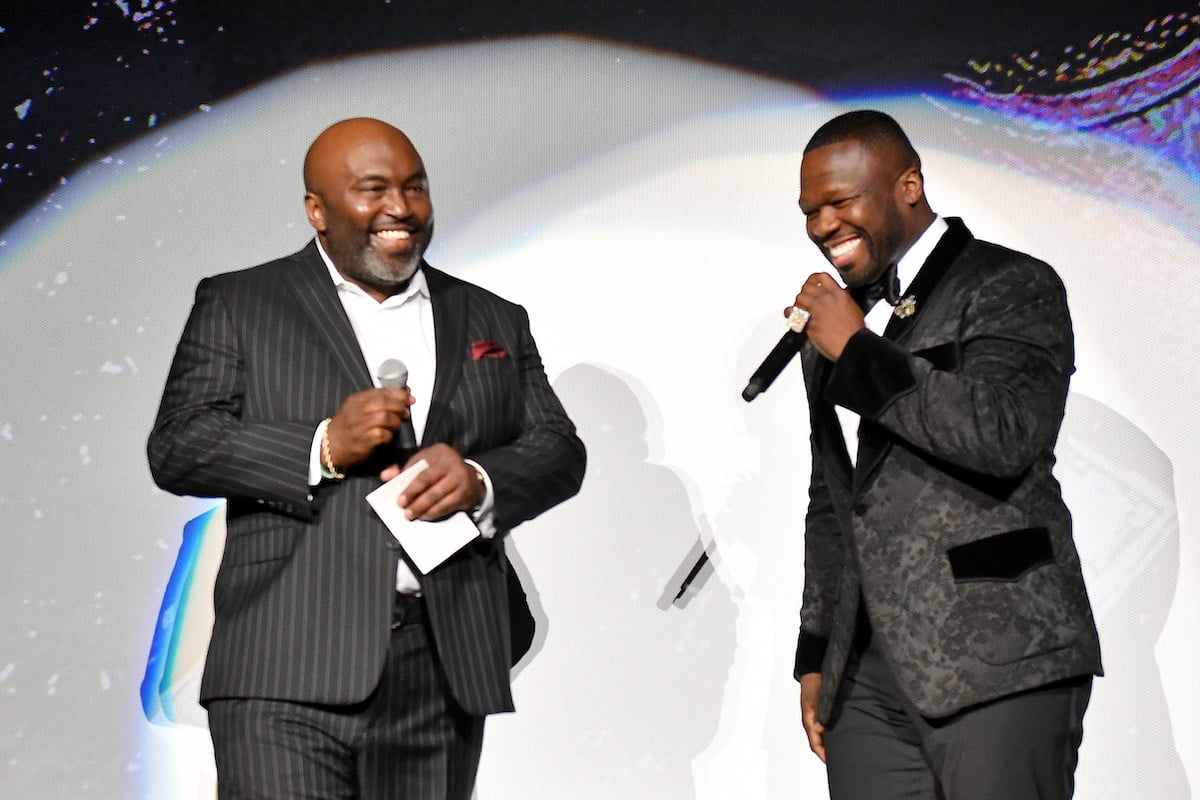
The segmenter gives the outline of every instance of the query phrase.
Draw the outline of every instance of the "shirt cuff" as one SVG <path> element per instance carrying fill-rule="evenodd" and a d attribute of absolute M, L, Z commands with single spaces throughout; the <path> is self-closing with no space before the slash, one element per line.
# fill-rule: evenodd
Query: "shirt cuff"
<path fill-rule="evenodd" d="M 321 460 L 321 444 L 330 420 L 326 419 L 319 424 L 315 432 L 310 450 L 310 459 L 308 473 L 308 486 L 313 487 L 317 486 L 324 480 L 337 480 L 335 476 L 325 470 Z"/>
<path fill-rule="evenodd" d="M 481 478 L 485 488 L 485 496 L 479 507 L 474 510 L 471 515 L 482 537 L 489 539 L 493 538 L 496 532 L 494 519 L 495 515 L 494 500 L 494 489 L 490 477 L 485 469 L 478 463 L 470 459 L 464 459 L 465 463 L 475 469 Z"/>

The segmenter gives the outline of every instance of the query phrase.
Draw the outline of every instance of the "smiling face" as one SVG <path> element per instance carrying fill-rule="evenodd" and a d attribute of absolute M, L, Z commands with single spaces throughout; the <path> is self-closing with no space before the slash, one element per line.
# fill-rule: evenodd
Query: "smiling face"
<path fill-rule="evenodd" d="M 889 266 L 903 255 L 933 218 L 924 199 L 922 180 L 918 166 L 907 166 L 898 150 L 888 147 L 868 148 L 856 139 L 847 139 L 815 148 L 804 155 L 801 167 L 800 210 L 805 214 L 807 233 L 850 287 L 871 283 Z"/>
<path fill-rule="evenodd" d="M 335 124 L 320 135 L 311 147 L 305 161 L 306 205 L 309 219 L 338 272 L 379 300 L 400 291 L 414 274 L 431 239 L 433 228 L 433 211 L 426 174 L 420 156 L 404 134 L 386 123 L 368 119 L 352 119 Z"/>

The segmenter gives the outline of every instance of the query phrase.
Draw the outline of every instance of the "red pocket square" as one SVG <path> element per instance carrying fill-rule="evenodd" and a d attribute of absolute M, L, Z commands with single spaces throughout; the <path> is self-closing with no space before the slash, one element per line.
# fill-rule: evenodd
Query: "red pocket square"
<path fill-rule="evenodd" d="M 492 340 L 480 340 L 471 344 L 471 355 L 473 360 L 478 360 L 486 358 L 506 358 L 508 354 L 499 344 Z"/>

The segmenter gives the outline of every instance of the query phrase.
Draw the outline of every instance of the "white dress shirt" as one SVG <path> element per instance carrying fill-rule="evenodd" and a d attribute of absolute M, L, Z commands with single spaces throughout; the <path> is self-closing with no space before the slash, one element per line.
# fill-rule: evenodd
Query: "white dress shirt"
<path fill-rule="evenodd" d="M 317 248 L 328 269 L 347 314 L 375 386 L 381 386 L 378 375 L 380 365 L 388 359 L 399 358 L 409 369 L 407 386 L 416 401 L 409 409 L 417 443 L 422 442 L 436 371 L 436 352 L 432 304 L 424 272 L 418 268 L 404 292 L 377 301 L 357 285 L 345 279 L 337 269 L 317 239 Z M 479 470 L 485 485 L 485 500 L 472 516 L 482 535 L 490 539 L 494 534 L 494 493 L 490 478 L 477 463 L 467 460 L 469 465 Z M 320 445 L 327 423 L 321 422 L 315 433 L 310 458 L 309 485 L 316 486 L 325 478 L 321 468 Z M 397 570 L 397 590 L 406 593 L 419 592 L 420 581 L 402 558 Z"/>

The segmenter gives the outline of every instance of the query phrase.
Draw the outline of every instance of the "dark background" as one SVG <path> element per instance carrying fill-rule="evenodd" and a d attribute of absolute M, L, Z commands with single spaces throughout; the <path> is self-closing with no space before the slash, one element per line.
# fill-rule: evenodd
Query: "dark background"
<path fill-rule="evenodd" d="M 1180 12 L 1195 13 L 1196 5 L 1165 0 L 972 3 L 932 0 L 898 3 L 875 0 L 844 0 L 838 3 L 749 1 L 672 3 L 613 0 L 603 3 L 533 0 L 508 3 L 459 0 L 418 4 L 396 0 L 249 2 L 220 0 L 18 0 L 0 5 L 0 231 L 7 227 L 83 164 L 156 127 L 301 65 L 354 53 L 539 34 L 571 34 L 621 42 L 725 64 L 804 85 L 833 97 L 885 92 L 948 91 L 945 73 L 970 74 L 971 61 L 1002 61 L 1035 52 L 1061 54 L 1065 46 L 1084 48 L 1100 34 L 1144 31 L 1148 21 Z"/>

